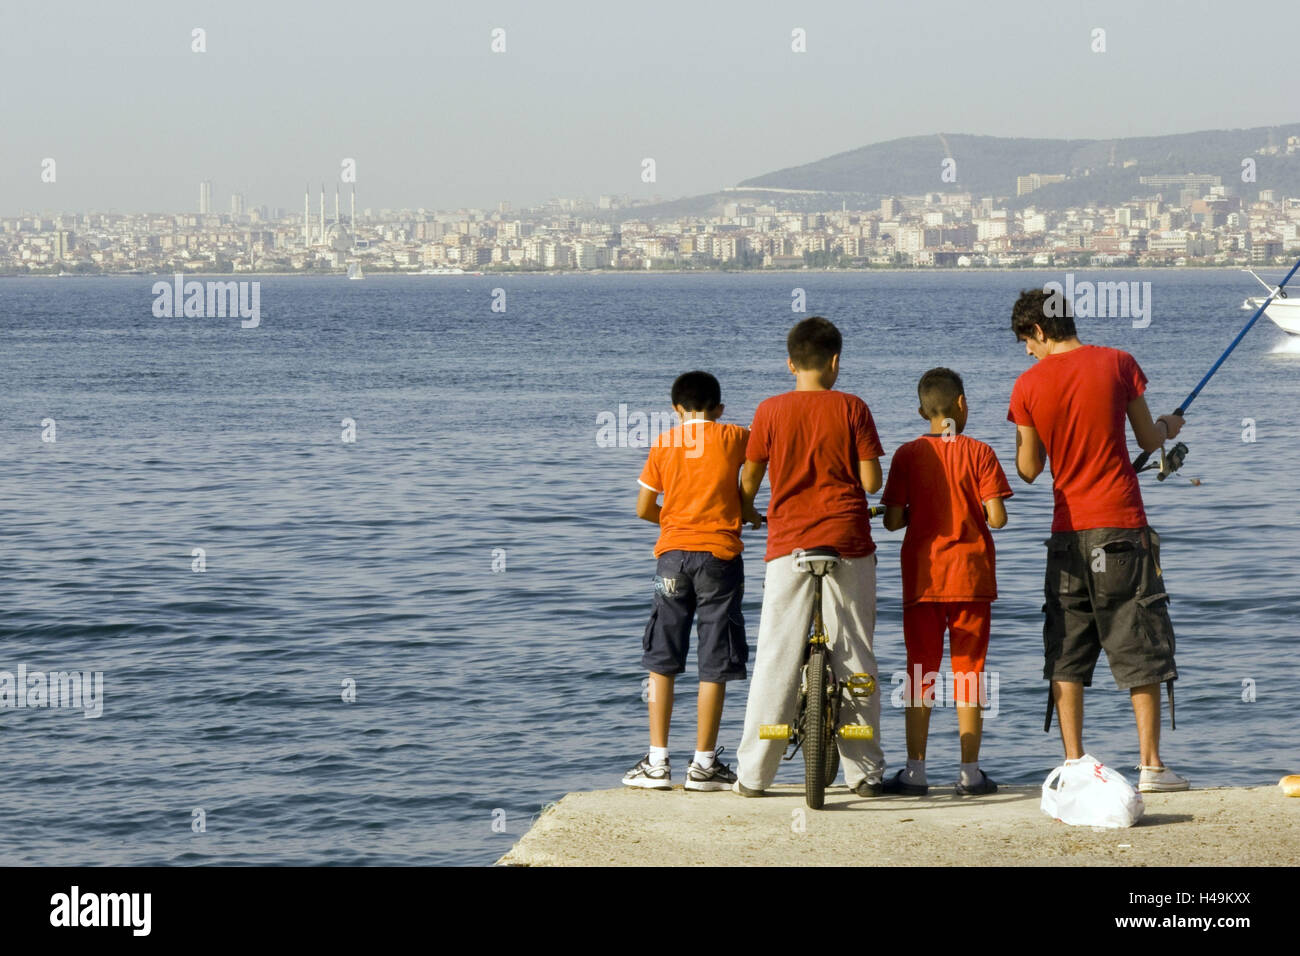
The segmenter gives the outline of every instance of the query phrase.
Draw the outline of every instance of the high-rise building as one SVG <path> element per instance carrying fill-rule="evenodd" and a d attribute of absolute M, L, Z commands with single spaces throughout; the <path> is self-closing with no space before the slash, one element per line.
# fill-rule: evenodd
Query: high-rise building
<path fill-rule="evenodd" d="M 199 191 L 199 214 L 210 214 L 212 211 L 212 183 L 209 179 L 200 182 Z"/>
<path fill-rule="evenodd" d="M 238 217 L 244 215 L 245 211 L 245 200 L 243 194 L 235 193 L 231 197 L 231 205 L 230 209 L 232 217 Z"/>

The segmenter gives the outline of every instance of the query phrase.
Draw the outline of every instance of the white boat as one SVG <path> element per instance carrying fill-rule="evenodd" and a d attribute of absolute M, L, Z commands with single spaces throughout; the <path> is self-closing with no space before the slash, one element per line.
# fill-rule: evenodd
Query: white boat
<path fill-rule="evenodd" d="M 462 275 L 466 274 L 464 270 L 458 267 L 438 267 L 434 268 L 426 268 L 415 274 L 419 275 Z"/>
<path fill-rule="evenodd" d="M 1300 336 L 1300 297 L 1288 297 L 1285 288 L 1267 307 L 1264 314 L 1280 328 L 1289 334 Z M 1255 311 L 1263 304 L 1268 296 L 1247 297 L 1241 308 L 1248 311 Z M 1245 269 L 1272 293 L 1274 288 L 1262 279 L 1251 269 Z"/>
<path fill-rule="evenodd" d="M 365 278 L 360 262 L 353 262 L 348 265 L 347 279 L 352 280 L 360 280 Z"/>

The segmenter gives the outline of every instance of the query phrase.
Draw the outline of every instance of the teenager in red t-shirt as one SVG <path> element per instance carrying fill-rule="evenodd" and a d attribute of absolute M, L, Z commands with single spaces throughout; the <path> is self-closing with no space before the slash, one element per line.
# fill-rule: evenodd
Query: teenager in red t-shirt
<path fill-rule="evenodd" d="M 763 400 L 755 412 L 741 475 L 742 508 L 751 509 L 765 473 L 769 480 L 768 535 L 762 614 L 741 745 L 737 753 L 737 793 L 759 796 L 774 780 L 786 743 L 759 739 L 759 725 L 789 723 L 794 719 L 813 596 L 812 576 L 794 569 L 794 551 L 828 546 L 839 551 L 840 562 L 824 579 L 824 608 L 831 665 L 838 674 L 877 673 L 872 644 L 875 620 L 875 547 L 869 530 L 869 508 L 865 495 L 880 490 L 882 450 L 869 408 L 859 397 L 832 390 L 838 376 L 842 337 L 834 325 L 822 317 L 810 317 L 797 324 L 787 336 L 788 368 L 795 378 L 795 390 Z M 879 694 L 845 699 L 840 708 L 841 722 L 870 725 L 878 730 L 873 739 L 837 740 L 847 785 L 865 797 L 880 794 L 885 763 L 879 740 Z"/>
<path fill-rule="evenodd" d="M 1003 499 L 1013 494 L 992 447 L 963 435 L 968 409 L 961 376 L 946 367 L 928 370 L 918 382 L 919 413 L 931 423 L 929 433 L 900 447 L 891 458 L 888 479 L 881 499 L 886 508 L 883 526 L 892 531 L 907 526 L 901 551 L 904 639 L 907 652 L 907 767 L 883 784 L 884 792 L 924 796 L 928 791 L 925 761 L 930 714 L 934 703 L 934 685 L 942 660 L 945 631 L 950 634 L 950 653 L 960 738 L 961 767 L 956 789 L 959 794 L 994 794 L 998 786 L 978 767 L 983 704 L 979 690 L 991 628 L 991 602 L 996 599 L 995 551 L 990 528 L 1002 528 L 1007 520 Z"/>
<path fill-rule="evenodd" d="M 1125 427 L 1126 418 L 1143 451 L 1153 451 L 1178 434 L 1185 421 L 1178 415 L 1163 415 L 1153 421 L 1143 394 L 1147 380 L 1131 354 L 1080 342 L 1068 302 L 1058 293 L 1023 291 L 1012 311 L 1012 331 L 1037 363 L 1016 379 L 1007 419 L 1017 425 L 1017 470 L 1023 481 L 1034 482 L 1050 458 L 1055 504 L 1045 583 L 1044 678 L 1049 680 L 1068 762 L 1082 758 L 1083 688 L 1089 686 L 1099 653 L 1104 649 L 1117 686 L 1130 692 L 1139 738 L 1141 772 L 1138 789 L 1146 792 L 1188 789 L 1188 782 L 1163 765 L 1159 755 L 1161 683 L 1176 679 L 1173 630 L 1167 608 L 1168 599 L 1159 562 L 1159 538 L 1147 522 L 1136 473 L 1129 459 Z"/>

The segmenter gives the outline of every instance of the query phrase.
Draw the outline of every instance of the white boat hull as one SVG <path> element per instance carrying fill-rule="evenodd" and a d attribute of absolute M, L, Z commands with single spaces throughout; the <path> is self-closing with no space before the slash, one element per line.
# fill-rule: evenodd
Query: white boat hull
<path fill-rule="evenodd" d="M 1289 334 L 1300 336 L 1300 298 L 1290 297 L 1284 299 L 1276 298 L 1271 302 L 1265 311 L 1265 315 L 1281 329 Z M 1264 301 L 1264 297 L 1253 297 L 1246 300 L 1243 309 L 1256 310 Z"/>

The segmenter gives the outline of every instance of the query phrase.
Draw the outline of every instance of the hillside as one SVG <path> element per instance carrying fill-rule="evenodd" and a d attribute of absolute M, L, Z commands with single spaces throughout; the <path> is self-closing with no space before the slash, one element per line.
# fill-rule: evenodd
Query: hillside
<path fill-rule="evenodd" d="M 1194 173 L 1220 176 L 1224 185 L 1253 200 L 1261 188 L 1275 189 L 1280 195 L 1300 196 L 1300 152 L 1284 154 L 1288 136 L 1300 136 L 1300 124 L 1105 140 L 1078 140 L 1011 138 L 950 133 L 914 136 L 878 143 L 744 180 L 734 189 L 636 209 L 638 218 L 663 218 L 684 214 L 707 214 L 729 201 L 771 202 L 788 209 L 829 209 L 844 200 L 860 205 L 893 195 L 914 195 L 927 192 L 964 192 L 1007 199 L 1007 205 L 1057 209 L 1097 202 L 1110 204 L 1159 192 L 1177 199 L 1178 188 L 1139 183 L 1142 176 Z M 1025 197 L 1016 197 L 1016 177 L 1035 173 L 1068 175 L 1066 182 L 1044 186 Z M 821 191 L 831 196 L 741 192 L 746 187 Z M 956 163 L 956 182 L 941 180 L 942 162 L 950 156 Z M 1242 159 L 1255 159 L 1255 183 L 1242 183 Z M 1271 145 L 1281 148 L 1276 155 L 1261 155 L 1259 151 Z"/>

